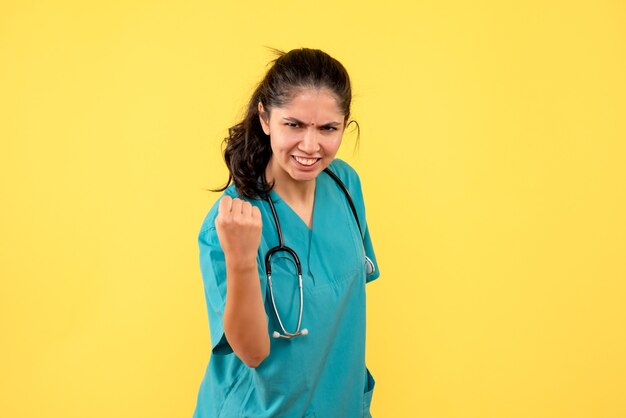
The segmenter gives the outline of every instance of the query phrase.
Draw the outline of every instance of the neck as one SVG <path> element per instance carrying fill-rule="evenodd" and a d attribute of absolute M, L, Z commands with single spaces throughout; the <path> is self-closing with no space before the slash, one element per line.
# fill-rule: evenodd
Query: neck
<path fill-rule="evenodd" d="M 289 174 L 281 170 L 277 170 L 273 169 L 273 161 L 270 160 L 265 172 L 266 181 L 269 183 L 274 182 L 274 187 L 273 189 L 281 198 L 289 203 L 298 204 L 305 204 L 314 202 L 316 181 L 315 180 L 305 181 L 296 181 L 288 175 Z"/>

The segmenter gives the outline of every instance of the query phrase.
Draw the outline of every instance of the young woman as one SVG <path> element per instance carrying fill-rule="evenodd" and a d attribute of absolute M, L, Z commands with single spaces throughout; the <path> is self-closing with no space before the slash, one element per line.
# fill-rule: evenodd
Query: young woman
<path fill-rule="evenodd" d="M 194 417 L 369 417 L 374 381 L 365 364 L 365 283 L 377 278 L 379 274 L 365 216 L 365 210 L 359 177 L 347 163 L 335 158 L 350 116 L 351 90 L 349 76 L 341 63 L 320 50 L 298 49 L 279 55 L 251 97 L 244 120 L 232 127 L 226 140 L 225 159 L 230 175 L 222 196 L 205 217 L 199 236 L 200 259 L 211 332 L 212 355 L 200 388 Z"/>

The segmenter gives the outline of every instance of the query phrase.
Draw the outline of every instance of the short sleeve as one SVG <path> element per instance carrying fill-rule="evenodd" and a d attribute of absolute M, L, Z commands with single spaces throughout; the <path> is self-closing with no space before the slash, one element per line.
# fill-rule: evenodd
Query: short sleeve
<path fill-rule="evenodd" d="M 224 254 L 219 243 L 215 227 L 213 226 L 201 231 L 198 238 L 200 265 L 204 287 L 205 298 L 208 312 L 210 333 L 212 345 L 212 354 L 227 354 L 232 353 L 232 349 L 227 341 L 224 333 L 223 320 L 226 295 L 226 270 Z"/>
<path fill-rule="evenodd" d="M 359 201 L 355 203 L 362 227 L 363 241 L 366 256 L 371 260 L 374 266 L 374 270 L 372 274 L 366 275 L 366 284 L 376 279 L 380 276 L 380 272 L 373 245 L 365 214 L 365 208 L 360 181 L 358 181 L 359 188 L 353 192 L 356 195 L 354 199 Z"/>
<path fill-rule="evenodd" d="M 364 240 L 364 244 L 365 252 L 367 256 L 372 262 L 375 269 L 373 273 L 366 276 L 366 284 L 376 279 L 380 276 L 380 273 L 370 234 L 369 229 L 367 226 L 367 222 L 365 222 Z"/>

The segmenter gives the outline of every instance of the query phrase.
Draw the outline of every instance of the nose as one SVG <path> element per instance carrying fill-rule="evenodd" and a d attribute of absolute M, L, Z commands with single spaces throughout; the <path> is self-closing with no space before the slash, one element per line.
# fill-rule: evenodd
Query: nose
<path fill-rule="evenodd" d="M 299 150 L 307 154 L 314 154 L 318 152 L 320 148 L 318 138 L 318 133 L 316 127 L 310 125 L 305 131 L 303 137 L 298 146 Z"/>

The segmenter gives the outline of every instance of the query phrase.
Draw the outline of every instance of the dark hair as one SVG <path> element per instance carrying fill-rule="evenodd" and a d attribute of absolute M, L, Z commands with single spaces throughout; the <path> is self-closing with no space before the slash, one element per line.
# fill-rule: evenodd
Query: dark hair
<path fill-rule="evenodd" d="M 326 88 L 334 94 L 340 111 L 345 115 L 344 125 L 349 118 L 352 94 L 350 81 L 347 71 L 341 63 L 321 50 L 303 48 L 285 52 L 274 50 L 278 56 L 252 95 L 243 120 L 229 129 L 229 133 L 225 140 L 224 158 L 229 171 L 228 181 L 224 187 L 213 191 L 223 191 L 233 182 L 239 194 L 248 198 L 254 199 L 262 197 L 271 190 L 273 184 L 267 184 L 261 180 L 272 153 L 270 143 L 270 137 L 264 133 L 259 118 L 258 103 L 262 104 L 265 111 L 269 114 L 272 108 L 284 106 L 290 102 L 301 88 Z"/>

